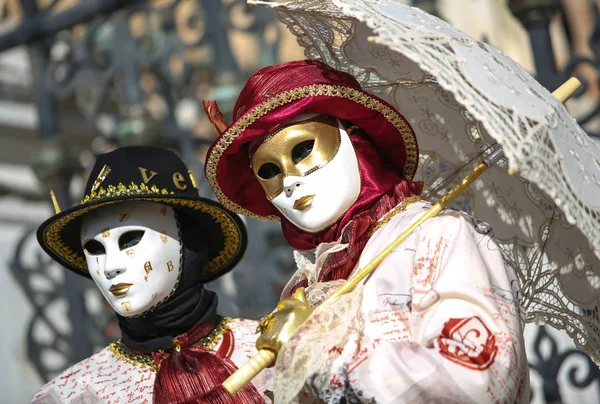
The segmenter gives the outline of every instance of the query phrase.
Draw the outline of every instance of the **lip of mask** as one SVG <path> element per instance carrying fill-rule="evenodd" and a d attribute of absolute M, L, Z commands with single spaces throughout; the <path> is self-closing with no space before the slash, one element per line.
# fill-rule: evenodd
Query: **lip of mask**
<path fill-rule="evenodd" d="M 268 199 L 272 200 L 284 191 L 284 178 L 291 176 L 304 177 L 326 166 L 337 155 L 340 145 L 340 134 L 337 119 L 324 115 L 320 115 L 314 118 L 283 125 L 265 139 L 251 156 L 251 166 L 256 176 L 263 188 Z"/>

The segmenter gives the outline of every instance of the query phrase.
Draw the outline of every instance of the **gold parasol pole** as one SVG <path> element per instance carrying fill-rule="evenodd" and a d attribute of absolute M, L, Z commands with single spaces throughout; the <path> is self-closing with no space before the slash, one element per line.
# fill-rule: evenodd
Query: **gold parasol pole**
<path fill-rule="evenodd" d="M 405 240 L 425 221 L 436 216 L 441 212 L 460 194 L 498 160 L 503 157 L 503 152 L 501 147 L 497 145 L 471 173 L 466 176 L 463 180 L 426 212 L 421 216 L 369 262 L 343 284 L 331 295 L 321 305 L 333 300 L 349 292 L 368 275 L 375 270 L 386 257 Z M 229 394 L 233 395 L 251 381 L 261 371 L 267 367 L 276 359 L 277 353 L 268 349 L 260 349 L 248 362 L 230 376 L 222 385 Z M 551 94 L 564 103 L 582 86 L 579 80 L 572 77 Z"/>

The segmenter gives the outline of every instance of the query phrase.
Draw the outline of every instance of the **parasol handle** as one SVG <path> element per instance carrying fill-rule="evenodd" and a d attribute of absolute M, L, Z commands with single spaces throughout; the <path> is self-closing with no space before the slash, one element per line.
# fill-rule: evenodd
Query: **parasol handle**
<path fill-rule="evenodd" d="M 276 360 L 276 353 L 267 349 L 261 349 L 253 356 L 241 367 L 232 374 L 222 385 L 227 392 L 232 396 L 234 395 L 246 385 L 264 369 L 271 365 Z"/>
<path fill-rule="evenodd" d="M 581 83 L 576 77 L 571 77 L 564 83 L 552 93 L 553 96 L 563 103 L 564 103 L 581 87 Z"/>
<path fill-rule="evenodd" d="M 349 292 L 368 275 L 376 269 L 383 259 L 397 247 L 425 221 L 436 216 L 448 206 L 451 202 L 492 165 L 503 156 L 501 147 L 497 146 L 483 160 L 478 166 L 447 194 L 438 201 L 435 205 L 422 215 L 384 249 L 362 268 L 351 277 L 321 304 L 324 304 Z M 261 371 L 269 366 L 276 358 L 277 354 L 270 350 L 262 349 L 245 364 L 228 378 L 222 385 L 229 394 L 233 395 L 240 390 L 256 376 Z M 579 80 L 572 77 L 552 93 L 561 102 L 568 100 L 579 88 L 581 84 Z"/>

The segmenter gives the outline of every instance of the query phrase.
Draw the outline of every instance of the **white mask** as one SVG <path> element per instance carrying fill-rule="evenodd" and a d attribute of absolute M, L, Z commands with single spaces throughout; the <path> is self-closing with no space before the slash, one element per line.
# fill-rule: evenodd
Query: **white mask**
<path fill-rule="evenodd" d="M 138 315 L 155 306 L 171 295 L 177 285 L 180 274 L 180 255 L 181 241 L 173 208 L 157 203 L 133 201 L 107 205 L 89 213 L 83 217 L 81 229 L 81 241 L 90 274 L 106 299 L 117 313 L 126 317 Z"/>
<path fill-rule="evenodd" d="M 350 207 L 356 200 L 360 192 L 360 175 L 357 157 L 349 137 L 339 120 L 323 115 L 309 118 L 305 116 L 294 118 L 294 122 L 283 125 L 266 138 L 251 156 L 252 167 L 268 198 L 275 207 L 292 223 L 300 229 L 309 233 L 315 233 L 325 229 L 335 223 Z"/>

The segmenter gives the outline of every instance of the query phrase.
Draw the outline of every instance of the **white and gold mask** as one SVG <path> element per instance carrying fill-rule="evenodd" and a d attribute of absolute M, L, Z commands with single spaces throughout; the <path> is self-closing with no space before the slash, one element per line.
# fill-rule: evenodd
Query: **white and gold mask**
<path fill-rule="evenodd" d="M 299 228 L 310 233 L 318 232 L 330 226 L 354 203 L 360 192 L 360 178 L 358 162 L 348 134 L 340 122 L 335 118 L 325 115 L 313 116 L 302 115 L 290 122 L 281 126 L 268 136 L 256 149 L 251 157 L 251 166 L 267 197 L 276 208 L 291 222 Z"/>
<path fill-rule="evenodd" d="M 166 298 L 173 292 L 179 278 L 180 268 L 180 238 L 174 213 L 171 207 L 156 203 L 135 201 L 103 206 L 83 217 L 81 229 L 81 241 L 90 274 L 106 299 L 117 313 L 127 317 L 141 314 Z"/>

